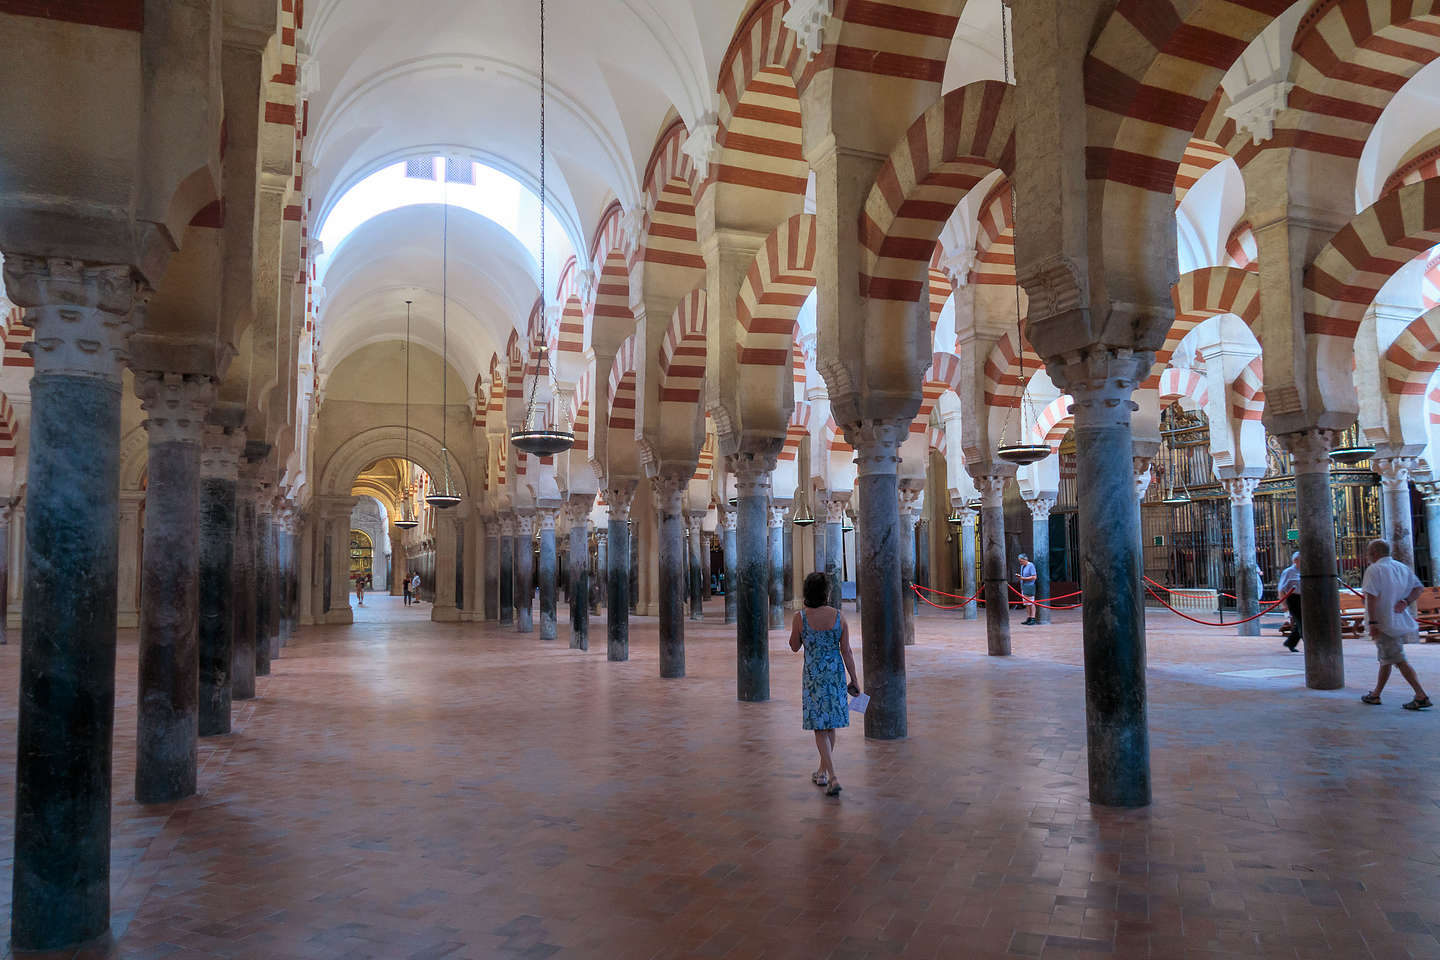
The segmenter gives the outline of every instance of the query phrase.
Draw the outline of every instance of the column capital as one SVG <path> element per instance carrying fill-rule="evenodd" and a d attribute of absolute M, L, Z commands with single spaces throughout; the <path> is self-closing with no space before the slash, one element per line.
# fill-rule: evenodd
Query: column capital
<path fill-rule="evenodd" d="M 843 425 L 845 436 L 856 452 L 857 477 L 897 474 L 900 461 L 899 449 L 909 432 L 910 423 L 901 419 L 860 420 Z"/>
<path fill-rule="evenodd" d="M 1411 457 L 1388 457 L 1386 458 L 1372 458 L 1371 463 L 1372 469 L 1379 475 L 1382 487 L 1388 490 L 1402 490 L 1408 488 L 1411 472 L 1416 468 L 1417 458 Z"/>
<path fill-rule="evenodd" d="M 605 543 L 608 537 L 608 529 L 596 526 L 595 535 L 597 539 L 597 544 L 601 544 Z"/>
<path fill-rule="evenodd" d="M 505 537 L 511 537 L 515 536 L 516 530 L 516 522 L 514 514 L 508 513 L 500 515 L 500 521 L 501 535 Z"/>
<path fill-rule="evenodd" d="M 1234 478 L 1222 478 L 1220 482 L 1222 486 L 1226 491 L 1232 504 L 1238 506 L 1249 505 L 1253 503 L 1253 497 L 1261 479 L 1257 477 L 1236 477 Z"/>
<path fill-rule="evenodd" d="M 907 516 L 913 519 L 924 493 L 924 479 L 907 478 L 898 481 L 898 501 L 900 513 L 903 521 Z"/>
<path fill-rule="evenodd" d="M 684 505 L 684 496 L 687 490 L 690 477 L 672 473 L 661 473 L 650 478 L 651 491 L 658 511 L 662 514 L 676 515 L 682 513 Z"/>
<path fill-rule="evenodd" d="M 239 461 L 246 442 L 244 430 L 207 423 L 204 428 L 200 468 L 202 478 L 219 479 L 233 483 L 237 482 Z"/>
<path fill-rule="evenodd" d="M 567 499 L 565 509 L 572 524 L 587 522 L 594 505 L 595 494 L 587 494 L 571 493 Z"/>
<path fill-rule="evenodd" d="M 1132 457 L 1132 466 L 1137 500 L 1143 500 L 1153 479 L 1153 474 L 1150 457 Z"/>
<path fill-rule="evenodd" d="M 516 530 L 516 535 L 522 538 L 528 539 L 534 535 L 536 515 L 534 511 L 517 511 L 515 520 Z"/>
<path fill-rule="evenodd" d="M 979 514 L 977 510 L 969 507 L 965 507 L 955 511 L 961 520 L 962 527 L 973 529 L 977 525 Z"/>
<path fill-rule="evenodd" d="M 982 502 L 985 507 L 993 507 L 1002 505 L 1005 485 L 1010 478 L 1003 476 L 994 476 L 982 475 L 973 477 L 972 480 L 982 497 Z"/>
<path fill-rule="evenodd" d="M 738 511 L 732 509 L 725 512 L 722 518 L 723 526 L 724 530 L 733 532 L 737 530 L 738 526 Z"/>
<path fill-rule="evenodd" d="M 778 461 L 778 453 L 766 451 L 741 451 L 726 457 L 727 467 L 735 477 L 737 497 L 768 495 L 771 483 L 771 475 Z"/>
<path fill-rule="evenodd" d="M 148 416 L 144 423 L 151 444 L 180 443 L 200 444 L 204 435 L 206 416 L 215 396 L 215 382 L 210 376 L 148 371 L 134 371 L 135 394 L 140 398 L 142 409 Z"/>
<path fill-rule="evenodd" d="M 1154 351 L 1134 351 L 1119 349 L 1098 349 L 1082 355 L 1064 356 L 1047 367 L 1055 383 L 1071 395 L 1073 409 L 1078 420 L 1091 425 L 1129 425 L 1132 413 L 1139 407 L 1130 397 L 1153 365 Z"/>
<path fill-rule="evenodd" d="M 548 531 L 553 532 L 555 529 L 558 511 L 557 509 L 549 508 L 542 508 L 537 511 L 538 525 L 538 529 L 543 532 Z"/>
<path fill-rule="evenodd" d="M 610 519 L 623 521 L 629 519 L 632 504 L 638 485 L 638 480 L 615 480 L 607 487 L 605 496 Z"/>
<path fill-rule="evenodd" d="M 1032 519 L 1036 521 L 1043 521 L 1049 517 L 1056 503 L 1056 497 L 1037 497 L 1032 499 L 1025 501 L 1032 515 Z"/>
<path fill-rule="evenodd" d="M 1309 473 L 1328 472 L 1330 463 L 1329 453 L 1333 447 L 1337 434 L 1334 430 L 1315 428 L 1283 434 L 1277 438 L 1282 445 L 1292 456 L 1295 473 Z"/>
<path fill-rule="evenodd" d="M 848 504 L 848 496 L 836 496 L 832 494 L 821 500 L 825 511 L 825 523 L 830 524 L 838 524 L 843 523 L 845 516 L 845 511 Z"/>
<path fill-rule="evenodd" d="M 23 349 L 33 357 L 35 375 L 49 374 L 102 379 L 118 383 L 128 358 L 129 340 L 136 327 L 136 312 L 142 310 L 147 291 L 129 265 L 89 263 L 58 258 L 12 256 L 4 262 L 4 281 L 10 300 L 26 310 L 24 322 L 34 329 L 34 340 Z"/>
<path fill-rule="evenodd" d="M 789 513 L 790 507 L 788 503 L 782 503 L 778 501 L 772 501 L 772 505 L 768 509 L 768 522 L 767 527 L 775 529 L 783 529 Z"/>

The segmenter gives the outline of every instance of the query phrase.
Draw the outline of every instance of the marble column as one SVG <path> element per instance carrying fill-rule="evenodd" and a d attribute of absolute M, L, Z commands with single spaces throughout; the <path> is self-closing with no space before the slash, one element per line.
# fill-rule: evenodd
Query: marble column
<path fill-rule="evenodd" d="M 541 508 L 537 513 L 540 533 L 538 574 L 539 584 L 540 638 L 543 642 L 556 640 L 558 636 L 557 615 L 557 583 L 556 508 Z"/>
<path fill-rule="evenodd" d="M 729 624 L 736 623 L 738 616 L 738 577 L 737 554 L 738 510 L 732 507 L 722 513 L 723 537 L 723 555 L 725 579 L 724 610 L 724 623 Z"/>
<path fill-rule="evenodd" d="M 1416 464 L 1416 459 L 1411 457 L 1372 458 L 1372 467 L 1380 477 L 1382 492 L 1383 535 L 1390 545 L 1392 558 L 1414 569 L 1414 550 L 1410 496 L 1410 478 Z"/>
<path fill-rule="evenodd" d="M 608 508 L 607 565 L 606 577 L 607 591 L 607 660 L 616 662 L 627 661 L 629 657 L 629 640 L 628 631 L 630 611 L 630 510 L 637 483 L 633 481 L 613 481 L 606 494 Z"/>
<path fill-rule="evenodd" d="M 639 582 L 639 533 L 633 522 L 629 526 L 629 560 L 628 569 L 630 614 L 635 615 L 638 609 L 640 589 Z"/>
<path fill-rule="evenodd" d="M 506 513 L 500 517 L 501 532 L 500 537 L 498 575 L 499 625 L 508 626 L 514 624 L 516 599 L 514 590 L 515 574 L 515 540 L 516 524 L 514 514 Z"/>
<path fill-rule="evenodd" d="M 933 587 L 931 580 L 930 528 L 930 522 L 922 514 L 917 525 L 916 548 L 916 570 L 915 579 L 916 583 L 924 587 Z M 917 614 L 920 610 L 920 600 L 918 596 L 912 595 L 911 601 Z"/>
<path fill-rule="evenodd" d="M 1431 586 L 1440 586 L 1440 492 L 1427 493 L 1424 499 Z"/>
<path fill-rule="evenodd" d="M 915 532 L 919 499 L 923 494 L 923 480 L 899 480 L 899 538 L 902 614 L 904 626 L 904 646 L 915 644 L 914 622 L 916 594 L 914 590 L 916 561 Z"/>
<path fill-rule="evenodd" d="M 814 556 L 813 569 L 818 572 L 824 573 L 826 569 L 826 532 L 827 526 L 823 516 L 824 504 L 817 499 L 812 502 L 817 522 L 810 528 L 813 535 L 813 548 Z"/>
<path fill-rule="evenodd" d="M 255 597 L 256 608 L 254 646 L 256 676 L 268 676 L 271 671 L 271 650 L 269 638 L 273 599 L 273 579 L 271 537 L 271 524 L 273 509 L 272 484 L 262 483 L 255 507 L 254 541 Z M 348 535 L 342 550 L 346 555 L 348 572 Z M 341 591 L 346 589 L 342 580 Z"/>
<path fill-rule="evenodd" d="M 8 613 L 10 533 L 13 513 L 8 497 L 5 502 L 0 504 L 0 645 L 6 645 L 8 641 L 8 627 L 7 621 Z"/>
<path fill-rule="evenodd" d="M 518 633 L 533 633 L 534 567 L 534 535 L 535 515 L 534 511 L 516 511 L 516 534 L 514 542 L 515 602 L 515 626 Z"/>
<path fill-rule="evenodd" d="M 196 791 L 198 723 L 198 602 L 201 450 L 205 417 L 216 393 L 212 377 L 136 370 L 134 378 L 135 391 L 147 416 L 148 451 L 147 518 L 144 540 L 138 662 L 135 797 L 139 804 L 169 803 L 191 795 Z"/>
<path fill-rule="evenodd" d="M 590 606 L 588 519 L 593 507 L 593 496 L 571 493 L 566 507 L 571 525 L 569 535 L 569 594 L 571 625 L 570 649 L 588 650 L 588 633 Z"/>
<path fill-rule="evenodd" d="M 255 621 L 256 613 L 255 586 L 255 506 L 259 493 L 255 473 L 257 466 L 253 463 L 241 461 L 236 492 L 236 525 L 232 566 L 232 648 L 230 675 L 232 700 L 244 700 L 254 698 L 256 691 Z"/>
<path fill-rule="evenodd" d="M 760 702 L 769 700 L 768 637 L 770 610 L 768 529 L 768 505 L 771 488 L 771 475 L 776 463 L 776 454 L 740 453 L 730 457 L 730 468 L 737 481 L 735 582 L 737 619 L 737 698 L 742 701 Z"/>
<path fill-rule="evenodd" d="M 688 472 L 682 475 L 663 473 L 651 479 L 651 489 L 658 517 L 659 673 L 662 678 L 681 678 L 685 676 L 684 613 L 686 586 L 684 573 L 685 557 L 685 533 L 684 500 L 690 476 Z"/>
<path fill-rule="evenodd" d="M 1133 458 L 1132 411 L 1138 408 L 1130 397 L 1154 358 L 1152 354 L 1100 354 L 1063 371 L 1063 386 L 1074 399 L 1079 537 L 1082 547 L 1083 635 L 1090 800 L 1094 803 L 1124 807 L 1144 806 L 1150 802 L 1149 752 L 1146 701 L 1144 605 L 1142 599 L 1139 515 Z"/>
<path fill-rule="evenodd" d="M 595 534 L 596 541 L 595 562 L 594 568 L 595 572 L 596 588 L 592 593 L 592 614 L 598 614 L 603 604 L 608 606 L 608 507 L 607 509 L 607 525 L 603 528 L 597 527 Z"/>
<path fill-rule="evenodd" d="M 712 560 L 713 535 L 709 533 L 702 533 L 701 554 L 702 600 L 708 600 L 713 599 L 713 573 L 711 564 Z"/>
<path fill-rule="evenodd" d="M 270 601 L 267 637 L 270 661 L 280 658 L 281 636 L 281 621 L 284 605 L 284 571 L 280 556 L 281 523 L 283 514 L 288 507 L 278 498 L 273 506 L 266 544 L 267 559 L 270 575 Z"/>
<path fill-rule="evenodd" d="M 969 598 L 963 605 L 962 618 L 966 620 L 978 620 L 978 602 L 975 598 L 979 592 L 977 577 L 977 532 L 979 513 L 974 509 L 965 506 L 958 511 L 961 521 L 958 532 L 961 539 L 960 561 L 961 565 L 961 591 L 965 598 Z"/>
<path fill-rule="evenodd" d="M 690 620 L 703 620 L 704 615 L 703 606 L 706 579 L 704 558 L 705 552 L 705 535 L 702 528 L 704 514 L 700 512 L 691 512 L 687 515 L 689 531 L 690 563 Z"/>
<path fill-rule="evenodd" d="M 17 725 L 15 729 L 15 791 L 11 945 L 15 952 L 67 949 L 108 939 L 110 928 L 111 807 L 118 550 L 121 384 L 137 287 L 131 268 L 11 255 L 3 265 L 8 296 L 26 311 L 25 321 L 34 331 L 26 505 L 24 586 Z"/>
<path fill-rule="evenodd" d="M 788 515 L 782 528 L 783 542 L 783 572 L 782 583 L 783 587 L 782 596 L 783 608 L 787 613 L 791 610 L 794 599 L 794 536 L 795 528 Z"/>
<path fill-rule="evenodd" d="M 141 490 L 122 490 L 119 495 L 119 523 L 118 542 L 119 566 L 117 574 L 117 626 L 121 628 L 139 628 L 139 580 L 141 559 L 141 515 L 145 501 L 145 492 Z"/>
<path fill-rule="evenodd" d="M 1048 603 L 1050 599 L 1050 545 L 1049 538 L 1050 516 L 1056 502 L 1054 497 L 1039 497 L 1026 501 L 1032 516 L 1032 536 L 1031 559 L 1036 569 L 1035 598 L 1042 603 Z M 1036 606 L 1036 616 L 1041 624 L 1051 623 L 1051 612 L 1046 606 Z"/>
<path fill-rule="evenodd" d="M 1011 652 L 1009 601 L 1009 584 L 1005 540 L 1003 490 L 1009 478 L 1004 476 L 976 476 L 974 482 L 982 497 L 981 516 L 982 553 L 981 558 L 987 626 L 987 648 L 990 656 L 1008 656 Z"/>
<path fill-rule="evenodd" d="M 872 739 L 898 739 L 908 735 L 905 670 L 903 604 L 901 592 L 899 490 L 898 478 L 899 448 L 909 431 L 908 420 L 869 420 L 845 425 L 845 432 L 856 452 L 859 513 L 857 524 L 857 592 L 860 602 L 864 689 L 872 699 L 864 717 L 865 736 Z"/>
<path fill-rule="evenodd" d="M 844 537 L 843 528 L 848 498 L 839 498 L 834 497 L 823 500 L 825 514 L 824 529 L 825 553 L 822 569 L 825 573 L 829 584 L 829 605 L 838 609 L 842 608 L 842 588 L 844 568 Z"/>
<path fill-rule="evenodd" d="M 1340 689 L 1345 685 L 1338 583 L 1336 576 L 1335 538 L 1330 483 L 1330 452 L 1335 438 L 1335 431 L 1315 429 L 1281 435 L 1278 439 L 1292 455 L 1296 489 L 1300 566 L 1306 685 L 1312 689 Z"/>
<path fill-rule="evenodd" d="M 500 522 L 498 517 L 485 518 L 485 548 L 483 570 L 484 598 L 483 603 L 484 619 L 489 622 L 498 622 L 500 618 Z"/>
<path fill-rule="evenodd" d="M 1255 477 L 1239 477 L 1220 480 L 1230 499 L 1232 546 L 1235 575 L 1238 619 L 1244 620 L 1258 614 L 1260 606 L 1260 573 L 1258 564 L 1253 496 L 1260 480 Z M 1260 636 L 1261 632 L 1259 618 L 1238 625 L 1238 636 Z"/>
<path fill-rule="evenodd" d="M 768 558 L 769 625 L 773 629 L 782 629 L 785 624 L 784 582 L 785 573 L 784 532 L 790 510 L 789 501 L 774 501 L 768 511 L 767 551 Z"/>

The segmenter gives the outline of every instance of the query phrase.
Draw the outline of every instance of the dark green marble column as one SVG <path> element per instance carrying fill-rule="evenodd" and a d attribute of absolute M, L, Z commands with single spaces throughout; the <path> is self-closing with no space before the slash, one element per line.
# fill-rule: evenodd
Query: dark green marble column
<path fill-rule="evenodd" d="M 237 482 L 238 459 L 245 435 L 237 429 L 211 425 L 206 427 L 206 438 L 201 460 L 199 599 L 199 673 L 198 677 L 199 707 L 198 728 L 200 737 L 230 733 L 232 705 L 231 668 L 234 637 L 234 588 L 232 584 L 236 536 Z"/>

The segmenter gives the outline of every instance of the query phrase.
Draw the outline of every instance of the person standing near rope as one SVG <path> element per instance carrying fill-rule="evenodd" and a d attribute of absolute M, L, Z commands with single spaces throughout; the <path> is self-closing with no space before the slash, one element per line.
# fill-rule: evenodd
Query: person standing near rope
<path fill-rule="evenodd" d="M 1380 665 L 1375 689 L 1361 697 L 1363 703 L 1377 705 L 1393 668 L 1397 668 L 1414 691 L 1414 699 L 1402 705 L 1408 710 L 1417 711 L 1433 706 L 1406 658 L 1403 645 L 1408 640 L 1418 638 L 1418 624 L 1409 606 L 1422 594 L 1423 586 L 1411 569 L 1390 556 L 1390 546 L 1386 540 L 1371 540 L 1366 554 L 1370 562 L 1362 579 L 1362 591 L 1365 595 L 1368 632 L 1377 649 L 1377 659 Z"/>
<path fill-rule="evenodd" d="M 1282 571 L 1277 587 L 1278 597 L 1285 601 L 1293 625 L 1288 638 L 1281 643 L 1290 651 L 1296 652 L 1299 642 L 1303 639 L 1302 628 L 1302 609 L 1300 593 L 1301 578 L 1298 567 L 1299 551 L 1292 553 L 1292 564 Z"/>
<path fill-rule="evenodd" d="M 1025 553 L 1020 553 L 1018 557 L 1020 568 L 1018 575 L 1023 602 L 1027 611 L 1027 619 L 1022 621 L 1022 625 L 1033 625 L 1038 623 L 1035 598 L 1037 575 L 1036 568 Z"/>

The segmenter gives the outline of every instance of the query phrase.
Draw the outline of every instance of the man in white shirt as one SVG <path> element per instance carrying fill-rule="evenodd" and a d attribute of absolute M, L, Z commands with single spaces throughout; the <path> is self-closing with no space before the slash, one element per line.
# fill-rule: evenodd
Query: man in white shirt
<path fill-rule="evenodd" d="M 1418 637 L 1418 625 L 1409 608 L 1422 592 L 1422 585 L 1411 569 L 1391 557 L 1389 543 L 1378 539 L 1370 542 L 1367 553 L 1370 564 L 1362 579 L 1362 591 L 1365 595 L 1369 635 L 1377 648 L 1377 658 L 1380 665 L 1375 689 L 1361 698 L 1364 703 L 1375 705 L 1381 704 L 1380 696 L 1390 676 L 1392 667 L 1397 668 L 1414 690 L 1415 698 L 1402 706 L 1409 710 L 1420 710 L 1432 706 L 1413 668 L 1406 660 L 1403 645 L 1407 639 Z"/>
<path fill-rule="evenodd" d="M 1282 571 L 1277 586 L 1277 597 L 1284 600 L 1291 619 L 1292 627 L 1288 638 L 1281 643 L 1293 653 L 1303 638 L 1300 589 L 1301 583 L 1298 566 L 1299 552 L 1292 553 L 1292 564 Z"/>

